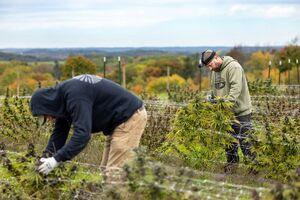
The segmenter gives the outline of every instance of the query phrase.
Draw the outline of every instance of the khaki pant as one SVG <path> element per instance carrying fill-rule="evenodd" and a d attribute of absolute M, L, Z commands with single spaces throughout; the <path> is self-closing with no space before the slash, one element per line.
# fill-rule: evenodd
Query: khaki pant
<path fill-rule="evenodd" d="M 125 162 L 131 159 L 134 155 L 133 149 L 139 146 L 140 141 L 141 137 L 146 125 L 147 119 L 147 113 L 144 107 L 139 109 L 125 122 L 116 127 L 112 134 L 107 137 L 105 142 L 103 155 L 101 164 L 101 168 L 104 178 L 108 181 L 119 179 L 113 176 L 120 174 L 120 169 Z"/>

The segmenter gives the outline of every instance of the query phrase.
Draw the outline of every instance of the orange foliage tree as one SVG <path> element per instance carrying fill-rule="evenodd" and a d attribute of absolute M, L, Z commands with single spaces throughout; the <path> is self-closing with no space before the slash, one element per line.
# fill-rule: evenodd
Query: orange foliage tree
<path fill-rule="evenodd" d="M 171 77 L 165 76 L 157 78 L 152 78 L 154 79 L 150 80 L 146 87 L 146 92 L 153 93 L 163 93 L 167 91 L 167 84 L 168 86 L 168 83 L 170 88 L 178 86 L 181 87 L 185 85 L 186 83 L 185 79 L 180 76 L 176 74 L 174 74 L 170 76 Z"/>
<path fill-rule="evenodd" d="M 266 52 L 259 51 L 252 53 L 249 59 L 249 60 L 246 61 L 244 67 L 246 71 L 254 73 L 254 74 L 257 78 L 261 78 L 263 79 L 267 78 L 268 74 L 264 77 L 261 75 L 263 75 L 262 72 L 263 71 L 268 68 L 269 60 L 270 62 L 273 58 L 273 56 L 270 52 Z"/>

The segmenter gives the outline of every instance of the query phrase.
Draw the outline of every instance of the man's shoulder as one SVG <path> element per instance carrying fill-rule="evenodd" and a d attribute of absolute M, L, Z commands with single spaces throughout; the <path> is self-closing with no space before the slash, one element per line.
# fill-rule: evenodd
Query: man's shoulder
<path fill-rule="evenodd" d="M 241 66 L 240 65 L 237 60 L 236 60 L 229 56 L 224 56 L 223 59 L 222 70 L 224 69 L 229 70 L 227 69 L 236 68 L 237 66 Z"/>
<path fill-rule="evenodd" d="M 227 69 L 242 69 L 242 67 L 238 61 L 237 60 L 230 57 L 231 58 L 227 60 Z"/>

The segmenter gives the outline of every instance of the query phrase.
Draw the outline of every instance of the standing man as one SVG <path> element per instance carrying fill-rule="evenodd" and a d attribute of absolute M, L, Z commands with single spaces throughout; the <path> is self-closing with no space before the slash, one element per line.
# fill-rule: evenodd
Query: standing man
<path fill-rule="evenodd" d="M 33 116 L 39 116 L 44 119 L 55 118 L 55 127 L 44 152 L 49 155 L 41 158 L 42 164 L 38 167 L 40 173 L 47 174 L 57 167 L 59 162 L 70 160 L 84 149 L 88 143 L 92 133 L 103 131 L 107 138 L 105 144 L 101 165 L 105 177 L 109 178 L 113 175 L 112 171 L 116 168 L 120 168 L 126 160 L 130 159 L 133 155 L 132 150 L 138 146 L 147 121 L 147 114 L 142 101 L 134 95 L 117 84 L 107 79 L 92 75 L 80 75 L 65 81 L 52 88 L 39 89 L 32 94 L 31 103 L 31 111 Z M 66 142 L 72 124 L 74 131 L 67 145 Z"/>
<path fill-rule="evenodd" d="M 246 78 L 244 71 L 238 61 L 229 56 L 220 57 L 215 51 L 211 50 L 207 50 L 201 53 L 201 66 L 205 66 L 212 71 L 211 77 L 212 95 L 209 99 L 213 99 L 215 95 L 216 96 L 228 98 L 230 100 L 234 103 L 233 111 L 239 123 L 233 123 L 232 127 L 235 132 L 229 133 L 234 137 L 238 139 L 239 143 L 232 143 L 229 148 L 226 149 L 227 164 L 225 168 L 225 172 L 231 173 L 235 171 L 239 162 L 238 147 L 240 146 L 242 151 L 245 156 L 253 159 L 254 156 L 251 153 L 249 144 L 245 141 L 248 136 L 247 132 L 251 129 L 251 112 L 252 108 L 250 96 Z"/>

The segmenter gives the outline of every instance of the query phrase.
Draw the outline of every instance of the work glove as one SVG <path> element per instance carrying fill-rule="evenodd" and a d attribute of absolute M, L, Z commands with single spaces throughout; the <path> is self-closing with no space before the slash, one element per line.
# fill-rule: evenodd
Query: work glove
<path fill-rule="evenodd" d="M 38 167 L 38 171 L 43 174 L 46 175 L 48 175 L 54 168 L 58 166 L 59 163 L 56 161 L 54 157 L 49 157 L 51 158 L 41 158 L 40 161 L 41 162 L 43 163 Z"/>
<path fill-rule="evenodd" d="M 214 97 L 214 95 L 207 95 L 206 97 L 206 101 L 213 103 L 216 103 L 217 102 Z"/>

